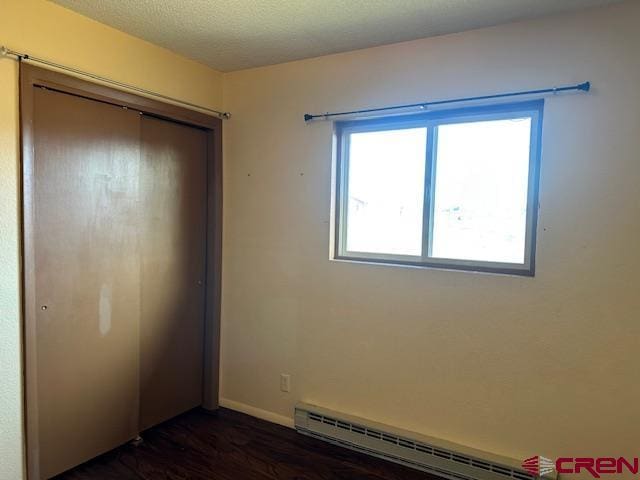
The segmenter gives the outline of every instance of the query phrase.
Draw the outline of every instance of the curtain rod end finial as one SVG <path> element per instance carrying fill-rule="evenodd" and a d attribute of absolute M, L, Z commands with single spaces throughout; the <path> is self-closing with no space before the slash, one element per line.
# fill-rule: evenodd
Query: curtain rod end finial
<path fill-rule="evenodd" d="M 591 87 L 591 83 L 589 82 L 585 82 L 583 83 L 578 85 L 577 88 L 580 90 L 587 92 L 589 91 Z"/>
<path fill-rule="evenodd" d="M 223 112 L 219 114 L 220 118 L 223 119 L 227 120 L 231 118 L 231 113 L 229 112 Z"/>
<path fill-rule="evenodd" d="M 304 121 L 307 122 L 313 119 L 313 115 L 309 114 L 304 114 Z"/>
<path fill-rule="evenodd" d="M 3 45 L 1 46 L 0 47 L 0 57 L 3 57 L 8 55 L 9 51 L 7 47 Z"/>

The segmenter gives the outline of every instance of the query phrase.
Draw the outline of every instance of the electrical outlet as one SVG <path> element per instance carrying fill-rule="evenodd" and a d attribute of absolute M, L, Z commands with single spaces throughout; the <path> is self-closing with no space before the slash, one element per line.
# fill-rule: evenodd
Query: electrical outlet
<path fill-rule="evenodd" d="M 291 378 L 289 374 L 281 374 L 280 377 L 280 390 L 283 392 L 290 392 L 291 384 Z"/>

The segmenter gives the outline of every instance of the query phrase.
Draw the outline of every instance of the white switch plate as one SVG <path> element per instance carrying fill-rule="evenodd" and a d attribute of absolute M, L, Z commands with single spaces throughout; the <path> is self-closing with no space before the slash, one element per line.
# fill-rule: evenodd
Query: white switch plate
<path fill-rule="evenodd" d="M 280 377 L 280 390 L 283 392 L 290 392 L 291 384 L 291 379 L 289 374 L 281 374 Z"/>

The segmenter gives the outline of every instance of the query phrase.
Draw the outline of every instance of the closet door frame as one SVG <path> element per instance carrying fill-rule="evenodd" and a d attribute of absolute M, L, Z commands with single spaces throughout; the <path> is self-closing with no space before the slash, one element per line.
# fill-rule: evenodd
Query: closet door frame
<path fill-rule="evenodd" d="M 27 479 L 37 480 L 39 443 L 38 434 L 36 319 L 35 275 L 34 200 L 35 196 L 34 173 L 34 88 L 44 88 L 134 110 L 144 114 L 200 128 L 205 131 L 207 138 L 207 213 L 205 317 L 204 322 L 203 394 L 202 405 L 205 409 L 214 410 L 218 408 L 219 375 L 219 353 L 221 286 L 222 230 L 222 120 L 197 111 L 119 90 L 54 71 L 40 68 L 21 61 L 20 72 L 21 182 L 20 202 L 21 208 L 22 315 L 23 377 L 23 399 L 25 422 Z"/>

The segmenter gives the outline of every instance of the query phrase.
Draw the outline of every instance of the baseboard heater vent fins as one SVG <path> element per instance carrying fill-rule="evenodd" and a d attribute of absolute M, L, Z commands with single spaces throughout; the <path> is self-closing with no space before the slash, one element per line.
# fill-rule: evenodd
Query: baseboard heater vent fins
<path fill-rule="evenodd" d="M 398 429 L 312 405 L 300 403 L 295 408 L 295 427 L 298 432 L 329 442 L 454 480 L 536 480 L 540 478 L 532 475 L 522 469 L 516 460 L 491 454 L 441 440 Z M 556 474 L 547 474 L 543 478 L 549 480 L 557 479 Z"/>

